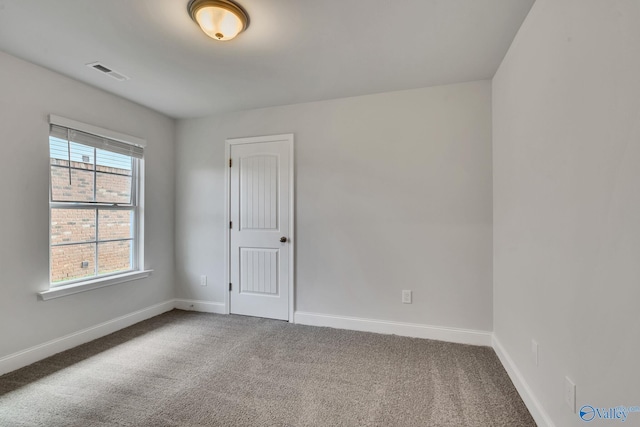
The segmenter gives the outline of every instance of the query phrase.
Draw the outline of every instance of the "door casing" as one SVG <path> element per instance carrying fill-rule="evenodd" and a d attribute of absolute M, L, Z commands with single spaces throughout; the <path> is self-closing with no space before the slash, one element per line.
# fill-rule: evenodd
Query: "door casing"
<path fill-rule="evenodd" d="M 254 137 L 232 138 L 227 139 L 225 145 L 225 229 L 226 229 L 224 242 L 225 248 L 224 254 L 225 260 L 225 314 L 230 314 L 230 293 L 227 286 L 230 282 L 231 272 L 230 239 L 231 231 L 229 227 L 230 220 L 231 196 L 231 169 L 229 166 L 229 161 L 231 157 L 231 147 L 235 145 L 244 144 L 251 144 L 284 141 L 288 142 L 290 153 L 290 164 L 289 177 L 290 181 L 289 192 L 289 218 L 288 243 L 290 247 L 289 254 L 289 284 L 288 288 L 289 296 L 288 321 L 294 323 L 295 295 L 295 227 L 295 179 L 294 134 L 280 134 L 278 135 L 262 136 Z"/>

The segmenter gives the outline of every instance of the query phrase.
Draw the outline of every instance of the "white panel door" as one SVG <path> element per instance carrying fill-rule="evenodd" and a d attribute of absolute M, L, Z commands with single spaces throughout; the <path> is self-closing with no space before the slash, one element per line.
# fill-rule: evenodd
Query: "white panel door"
<path fill-rule="evenodd" d="M 230 298 L 230 313 L 285 320 L 289 320 L 290 256 L 290 225 L 294 218 L 290 218 L 291 184 L 290 179 L 292 136 L 285 139 L 273 141 L 273 137 L 264 137 L 271 142 L 259 142 L 260 138 L 245 139 L 245 143 L 231 143 L 230 196 L 230 279 L 231 283 Z"/>

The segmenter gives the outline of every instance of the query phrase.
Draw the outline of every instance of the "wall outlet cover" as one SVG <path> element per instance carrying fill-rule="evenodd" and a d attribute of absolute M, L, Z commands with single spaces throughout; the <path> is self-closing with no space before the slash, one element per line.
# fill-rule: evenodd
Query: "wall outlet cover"
<path fill-rule="evenodd" d="M 411 304 L 412 302 L 412 291 L 410 290 L 403 290 L 402 293 L 402 303 L 407 304 Z"/>

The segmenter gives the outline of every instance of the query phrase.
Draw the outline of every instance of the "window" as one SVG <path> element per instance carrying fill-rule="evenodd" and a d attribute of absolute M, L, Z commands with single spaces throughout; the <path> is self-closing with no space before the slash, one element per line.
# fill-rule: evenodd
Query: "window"
<path fill-rule="evenodd" d="M 143 147 L 124 141 L 100 136 L 101 132 L 91 133 L 54 123 L 53 115 L 49 138 L 50 158 L 50 288 L 83 283 L 89 280 L 138 271 L 142 268 L 140 239 L 141 233 L 140 206 L 139 199 L 142 182 L 140 173 L 142 165 Z"/>

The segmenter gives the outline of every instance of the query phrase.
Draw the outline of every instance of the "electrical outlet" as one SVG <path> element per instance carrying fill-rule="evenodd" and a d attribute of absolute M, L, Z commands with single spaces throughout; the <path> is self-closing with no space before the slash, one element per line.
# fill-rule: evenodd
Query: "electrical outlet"
<path fill-rule="evenodd" d="M 567 377 L 565 377 L 564 394 L 565 403 L 566 403 L 574 414 L 576 411 L 576 385 Z"/>
<path fill-rule="evenodd" d="M 411 304 L 412 302 L 412 291 L 410 290 L 403 290 L 402 293 L 402 303 L 407 304 Z"/>
<path fill-rule="evenodd" d="M 531 346 L 532 360 L 535 366 L 539 366 L 538 346 L 538 342 L 533 339 L 531 341 Z"/>
<path fill-rule="evenodd" d="M 201 275 L 200 280 L 200 285 L 203 286 L 207 286 L 207 276 L 205 275 Z"/>

